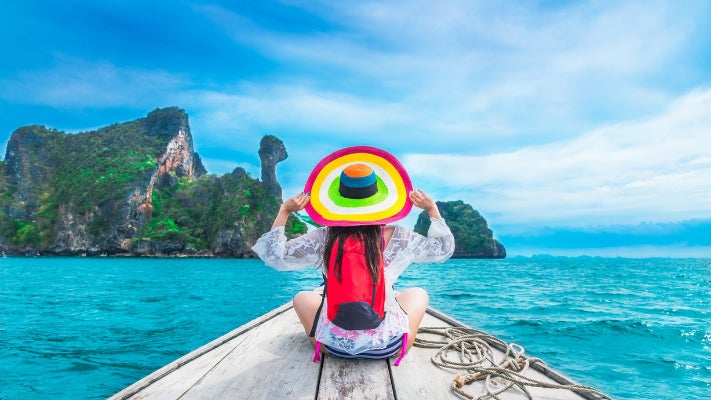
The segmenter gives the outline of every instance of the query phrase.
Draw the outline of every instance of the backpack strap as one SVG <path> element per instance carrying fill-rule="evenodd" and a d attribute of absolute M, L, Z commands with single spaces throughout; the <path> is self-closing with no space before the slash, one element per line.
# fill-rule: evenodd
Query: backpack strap
<path fill-rule="evenodd" d="M 311 330 L 308 337 L 315 337 L 316 328 L 319 321 L 320 315 L 325 301 L 326 295 L 326 290 L 327 286 L 325 283 L 326 279 L 324 276 L 324 290 L 322 295 L 322 299 L 320 304 L 315 315 Z M 320 361 L 320 351 L 321 343 L 320 341 L 316 341 L 313 359 L 311 360 L 314 362 Z"/>
<path fill-rule="evenodd" d="M 327 286 L 325 283 L 326 279 L 324 276 L 324 284 L 321 285 L 325 288 L 324 289 L 322 295 L 321 303 L 320 304 L 315 315 L 311 330 L 309 334 L 309 337 L 315 337 L 315 334 L 320 315 L 325 301 L 326 295 L 326 290 Z"/>
<path fill-rule="evenodd" d="M 381 234 L 381 258 L 383 258 L 383 254 L 385 249 L 385 225 L 382 225 Z M 373 284 L 373 287 L 371 301 L 371 306 L 375 306 L 375 301 L 377 284 Z M 383 269 L 384 267 L 384 261 L 383 263 Z"/>

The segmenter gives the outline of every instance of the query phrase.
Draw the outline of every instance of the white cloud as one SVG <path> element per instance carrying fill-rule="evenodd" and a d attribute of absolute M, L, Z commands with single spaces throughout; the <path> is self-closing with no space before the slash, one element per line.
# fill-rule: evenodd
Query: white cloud
<path fill-rule="evenodd" d="M 540 143 L 592 128 L 602 120 L 621 120 L 651 115 L 676 94 L 659 85 L 659 80 L 676 62 L 694 28 L 693 18 L 705 5 L 693 4 L 688 7 L 671 7 L 665 2 L 570 3 L 556 9 L 518 3 L 398 1 L 394 2 L 363 2 L 345 5 L 329 2 L 310 2 L 297 5 L 333 24 L 322 31 L 296 32 L 268 28 L 219 6 L 201 6 L 197 9 L 225 31 L 235 41 L 254 50 L 279 63 L 284 68 L 270 75 L 271 82 L 255 82 L 251 93 L 238 92 L 251 101 L 243 107 L 244 115 L 255 116 L 263 123 L 278 127 L 295 122 L 335 132 L 359 132 L 376 137 L 394 133 L 423 141 L 434 135 L 459 143 L 476 154 L 508 148 L 514 143 Z M 442 151 L 451 143 L 439 141 L 431 144 L 434 151 Z"/>
<path fill-rule="evenodd" d="M 191 82 L 209 78 L 182 75 L 62 57 L 54 68 L 21 73 L 15 80 L 0 82 L 6 100 L 63 107 L 148 107 L 176 104 L 188 109 L 195 125 L 208 129 L 204 133 L 218 138 L 239 136 L 253 138 L 273 130 L 282 135 L 355 135 L 384 144 L 395 142 L 387 136 L 407 136 L 414 143 L 426 142 L 435 135 L 440 139 L 429 144 L 432 151 L 443 151 L 457 143 L 471 155 L 497 151 L 516 145 L 547 142 L 593 127 L 600 121 L 643 116 L 655 112 L 671 95 L 657 86 L 654 78 L 671 63 L 694 25 L 687 23 L 698 5 L 670 8 L 664 2 L 574 3 L 553 9 L 515 3 L 410 1 L 406 2 L 362 2 L 346 5 L 329 2 L 315 2 L 296 5 L 333 24 L 324 30 L 294 31 L 269 27 L 218 5 L 197 5 L 192 8 L 225 31 L 232 40 L 267 57 L 278 66 L 266 76 L 251 77 L 247 84 L 237 70 L 234 82 L 222 82 L 218 93 L 188 87 Z M 650 76 L 652 85 L 639 81 Z M 635 29 L 629 29 L 629 21 L 635 21 Z"/>
<path fill-rule="evenodd" d="M 544 145 L 533 146 L 510 152 L 480 156 L 466 156 L 455 154 L 411 154 L 404 157 L 404 163 L 415 179 L 438 183 L 444 187 L 454 188 L 469 202 L 486 214 L 496 215 L 499 223 L 544 222 L 550 224 L 585 225 L 592 223 L 634 223 L 644 221 L 659 221 L 708 217 L 711 213 L 711 192 L 708 187 L 711 177 L 711 165 L 708 161 L 708 150 L 711 146 L 711 90 L 693 92 L 675 101 L 664 114 L 647 120 L 619 124 L 595 130 L 579 137 Z M 437 189 L 438 196 L 451 198 L 444 189 Z"/>
<path fill-rule="evenodd" d="M 0 81 L 0 97 L 6 100 L 20 103 L 42 105 L 60 108 L 145 107 L 150 109 L 163 104 L 165 99 L 186 85 L 187 81 L 183 76 L 167 72 L 116 66 L 110 63 L 97 61 L 86 61 L 61 55 L 56 57 L 56 64 L 50 68 L 21 72 L 12 79 Z"/>
<path fill-rule="evenodd" d="M 238 90 L 232 93 L 204 92 L 193 94 L 200 98 L 198 106 L 208 112 L 211 120 L 234 125 L 257 124 L 267 128 L 277 127 L 282 128 L 288 127 L 292 130 L 305 130 L 316 133 L 331 132 L 353 132 L 372 131 L 400 118 L 400 112 L 395 105 L 364 99 L 344 93 L 320 91 L 297 86 L 275 86 L 266 85 Z"/>
<path fill-rule="evenodd" d="M 572 2 L 561 5 L 460 0 L 437 2 L 412 0 L 387 2 L 369 1 L 345 4 L 326 1 L 294 4 L 311 13 L 316 26 L 269 26 L 268 18 L 250 18 L 215 5 L 197 5 L 192 8 L 219 27 L 231 40 L 263 57 L 269 71 L 242 76 L 238 68 L 232 81 L 216 81 L 197 70 L 185 75 L 172 73 L 169 65 L 158 71 L 131 67 L 133 59 L 120 66 L 77 56 L 58 56 L 56 66 L 19 73 L 0 82 L 0 96 L 8 101 L 71 108 L 182 106 L 189 112 L 196 145 L 211 172 L 229 172 L 238 161 L 222 158 L 256 153 L 261 136 L 272 133 L 285 141 L 290 157 L 279 169 L 285 187 L 298 187 L 318 158 L 341 146 L 364 143 L 383 147 L 397 154 L 411 153 L 412 174 L 441 198 L 463 198 L 505 223 L 538 220 L 580 221 L 593 218 L 654 220 L 666 216 L 686 217 L 709 209 L 700 181 L 708 180 L 709 156 L 701 153 L 702 144 L 708 145 L 708 118 L 699 110 L 708 109 L 707 91 L 686 96 L 662 116 L 654 117 L 671 99 L 700 82 L 691 78 L 683 87 L 665 80 L 699 67 L 687 58 L 694 48 L 699 23 L 710 7 L 703 2 L 687 2 L 681 8 L 662 1 Z M 205 154 L 200 148 L 229 147 L 223 154 Z M 215 35 L 215 46 L 232 50 L 234 43 L 224 44 L 222 35 Z M 192 83 L 210 82 L 209 90 Z"/>

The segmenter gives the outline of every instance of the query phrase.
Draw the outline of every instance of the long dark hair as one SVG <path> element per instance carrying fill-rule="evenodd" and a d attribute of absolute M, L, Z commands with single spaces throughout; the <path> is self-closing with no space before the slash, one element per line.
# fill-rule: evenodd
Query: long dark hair
<path fill-rule="evenodd" d="M 335 273 L 338 280 L 341 281 L 341 267 L 344 243 L 347 237 L 352 237 L 362 242 L 364 245 L 366 253 L 366 259 L 374 285 L 376 283 L 379 275 L 380 261 L 382 254 L 383 234 L 381 225 L 363 225 L 359 226 L 327 227 L 327 235 L 322 258 L 326 267 L 330 266 L 330 260 L 333 247 L 337 241 L 338 247 L 335 262 Z"/>

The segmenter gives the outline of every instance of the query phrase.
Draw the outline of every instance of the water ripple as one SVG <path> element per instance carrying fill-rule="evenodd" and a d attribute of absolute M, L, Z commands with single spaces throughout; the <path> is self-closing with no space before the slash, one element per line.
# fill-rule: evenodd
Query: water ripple
<path fill-rule="evenodd" d="M 0 259 L 0 332 L 0 377 L 0 398 L 65 399 L 104 398 L 201 345 L 290 300 L 296 291 L 313 288 L 322 281 L 317 269 L 288 273 L 273 271 L 257 260 L 196 259 L 28 259 Z M 513 259 L 509 260 L 451 260 L 442 264 L 423 264 L 411 266 L 395 287 L 421 286 L 429 292 L 432 305 L 464 322 L 524 346 L 529 354 L 543 358 L 551 365 L 585 384 L 593 385 L 619 399 L 706 398 L 711 384 L 711 325 L 707 316 L 711 307 L 711 262 L 705 260 L 556 259 L 552 260 Z"/>

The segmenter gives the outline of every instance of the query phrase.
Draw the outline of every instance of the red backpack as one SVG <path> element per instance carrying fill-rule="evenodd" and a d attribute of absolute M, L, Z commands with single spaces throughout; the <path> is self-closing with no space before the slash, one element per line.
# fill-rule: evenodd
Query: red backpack
<path fill-rule="evenodd" d="M 327 318 L 336 325 L 346 330 L 358 330 L 373 329 L 379 326 L 384 318 L 385 288 L 384 269 L 382 253 L 379 258 L 379 273 L 374 284 L 367 262 L 365 247 L 361 241 L 351 237 L 347 237 L 343 244 L 343 252 L 341 262 L 341 275 L 339 280 L 336 274 L 336 262 L 339 242 L 335 242 L 331 252 L 324 290 L 324 296 L 316 314 L 314 323 L 309 336 L 314 337 L 325 297 L 328 296 Z M 401 354 L 393 365 L 398 366 L 406 353 L 408 338 L 408 333 L 403 333 Z M 313 362 L 320 361 L 320 352 L 321 342 L 316 341 Z"/>
<path fill-rule="evenodd" d="M 336 262 L 339 245 L 338 241 L 335 242 L 331 253 L 325 287 L 325 293 L 328 299 L 327 318 L 341 328 L 348 330 L 356 330 L 373 329 L 380 325 L 384 317 L 385 289 L 382 254 L 379 258 L 379 272 L 375 284 L 367 264 L 365 246 L 361 241 L 350 236 L 343 242 L 343 252 L 341 262 L 341 275 L 339 280 L 336 274 Z"/>

